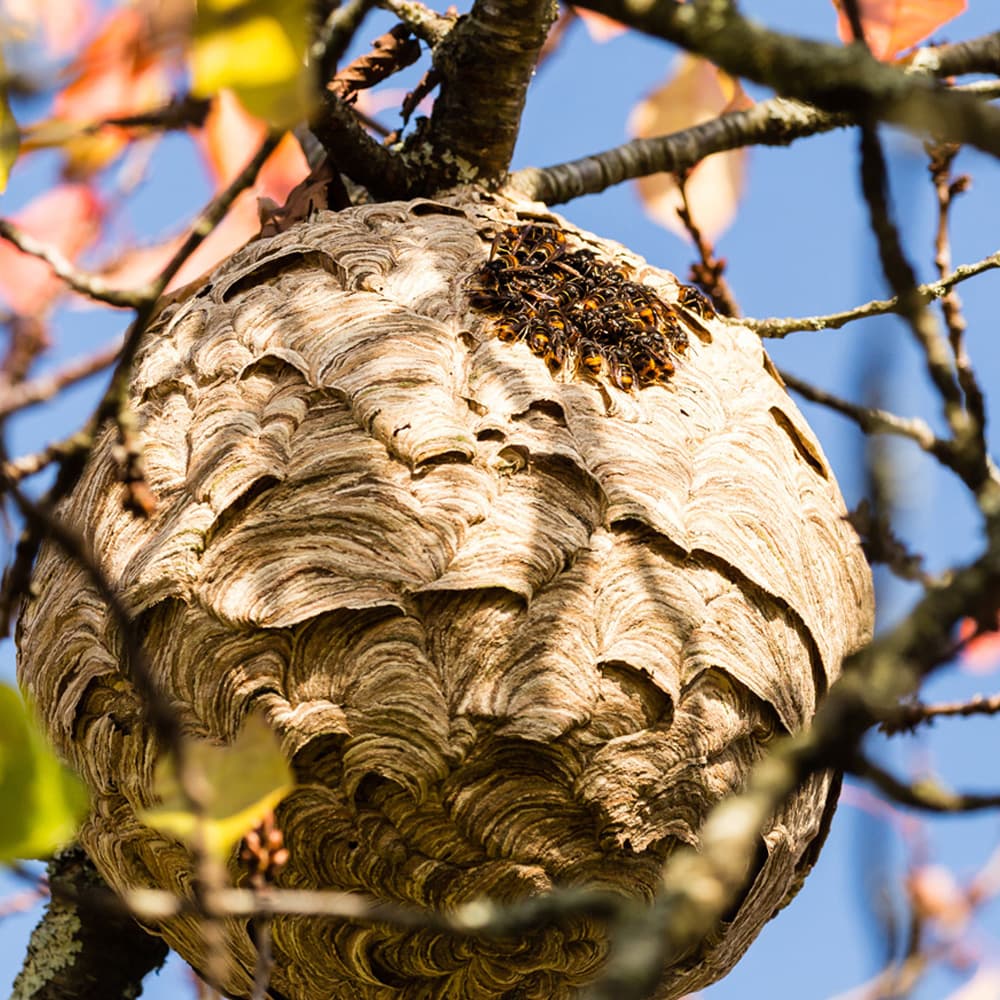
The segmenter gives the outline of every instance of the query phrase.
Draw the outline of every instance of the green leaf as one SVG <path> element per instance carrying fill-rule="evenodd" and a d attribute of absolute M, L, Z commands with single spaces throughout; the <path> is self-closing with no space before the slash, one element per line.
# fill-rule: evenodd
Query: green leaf
<path fill-rule="evenodd" d="M 310 9 L 307 0 L 199 0 L 191 53 L 192 91 L 196 96 L 211 97 L 223 88 L 233 89 L 247 110 L 277 127 L 289 127 L 309 116 L 312 97 L 311 74 L 305 65 Z"/>
<path fill-rule="evenodd" d="M 86 791 L 77 777 L 66 768 L 47 745 L 29 717 L 27 709 L 16 692 L 8 686 L 0 684 L 0 861 L 46 857 L 72 839 L 88 804 Z"/>
<path fill-rule="evenodd" d="M 4 191 L 7 185 L 10 170 L 18 156 L 20 144 L 20 135 L 18 126 L 10 108 L 7 95 L 7 73 L 1 52 L 0 55 L 0 192 Z"/>
<path fill-rule="evenodd" d="M 289 765 L 281 751 L 277 737 L 261 715 L 252 715 L 245 722 L 236 741 L 228 746 L 219 746 L 203 741 L 191 741 L 185 746 L 186 765 L 204 788 L 205 812 L 203 834 L 206 851 L 223 861 L 235 845 L 264 818 L 293 787 L 294 779 Z M 164 758 L 158 763 L 153 786 L 161 801 L 160 805 L 144 811 L 139 815 L 144 823 L 194 846 L 198 838 L 198 821 L 181 792 L 172 759 Z"/>

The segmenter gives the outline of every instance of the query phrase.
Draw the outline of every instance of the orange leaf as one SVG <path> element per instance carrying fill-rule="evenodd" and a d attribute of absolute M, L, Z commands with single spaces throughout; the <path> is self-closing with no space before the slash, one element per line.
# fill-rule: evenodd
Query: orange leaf
<path fill-rule="evenodd" d="M 873 54 L 880 59 L 889 59 L 925 39 L 943 25 L 967 9 L 967 0 L 857 0 L 866 40 Z M 841 40 L 848 42 L 854 40 L 849 23 L 840 3 L 834 0 L 838 13 L 838 33 Z"/>
<path fill-rule="evenodd" d="M 166 66 L 152 39 L 148 22 L 137 8 L 125 7 L 111 12 L 96 35 L 70 67 L 72 81 L 56 96 L 53 107 L 53 121 L 40 123 L 39 131 L 53 130 L 55 122 L 81 124 L 143 112 L 165 103 L 169 99 L 170 83 Z M 84 178 L 107 164 L 128 142 L 127 130 L 109 127 L 93 135 L 75 135 L 63 144 L 67 155 L 67 175 Z"/>
<path fill-rule="evenodd" d="M 917 915 L 937 921 L 951 931 L 960 930 L 971 918 L 971 906 L 969 898 L 959 885 L 952 871 L 940 865 L 927 864 L 916 868 L 909 873 L 906 882 L 911 902 Z"/>
<path fill-rule="evenodd" d="M 86 247 L 92 243 L 98 234 L 102 208 L 96 194 L 85 184 L 61 185 L 37 197 L 11 219 L 20 229 L 72 260 Z M 50 304 L 64 286 L 45 263 L 18 250 L 6 242 L 0 244 L 0 295 L 12 311 L 22 315 L 40 313 Z"/>
<path fill-rule="evenodd" d="M 231 91 L 224 90 L 216 96 L 199 137 L 199 142 L 218 190 L 223 188 L 237 176 L 266 135 L 267 125 L 263 120 L 250 115 Z M 253 190 L 257 196 L 270 198 L 279 204 L 283 203 L 291 189 L 308 174 L 309 168 L 299 145 L 292 135 L 288 134 L 264 164 Z"/>
<path fill-rule="evenodd" d="M 640 138 L 648 138 L 681 130 L 711 119 L 723 112 L 746 106 L 748 99 L 739 84 L 705 60 L 687 54 L 680 59 L 677 70 L 670 79 L 636 106 L 630 116 L 628 126 L 631 134 Z M 745 149 L 712 155 L 696 166 L 690 175 L 686 186 L 693 217 L 705 236 L 712 240 L 730 224 L 735 214 L 744 183 L 747 157 Z M 661 173 L 639 179 L 638 190 L 646 212 L 664 227 L 684 238 L 688 235 L 676 212 L 682 201 L 675 180 L 671 174 Z"/>
<path fill-rule="evenodd" d="M 627 30 L 627 26 L 601 13 L 583 8 L 576 8 L 576 13 L 582 21 L 591 40 L 596 43 L 604 43 L 622 34 Z"/>

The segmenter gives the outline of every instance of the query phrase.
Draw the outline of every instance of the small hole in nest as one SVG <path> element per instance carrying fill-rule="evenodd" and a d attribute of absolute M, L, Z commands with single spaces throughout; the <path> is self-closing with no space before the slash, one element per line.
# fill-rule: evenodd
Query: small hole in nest
<path fill-rule="evenodd" d="M 701 335 L 705 328 L 700 320 L 714 315 L 710 302 L 694 287 L 682 286 L 677 304 L 666 303 L 649 287 L 633 280 L 630 269 L 603 260 L 590 250 L 569 250 L 566 233 L 556 226 L 536 223 L 504 228 L 494 238 L 488 259 L 466 284 L 472 307 L 494 314 L 493 331 L 504 342 L 525 342 L 531 351 L 543 360 L 553 376 L 564 371 L 593 380 L 605 379 L 617 388 L 628 391 L 668 381 L 688 346 L 688 329 Z"/>

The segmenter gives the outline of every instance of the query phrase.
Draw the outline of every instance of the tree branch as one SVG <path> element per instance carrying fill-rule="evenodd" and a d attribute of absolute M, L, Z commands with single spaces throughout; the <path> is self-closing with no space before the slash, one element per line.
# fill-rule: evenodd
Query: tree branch
<path fill-rule="evenodd" d="M 932 723 L 936 718 L 953 717 L 968 717 L 976 715 L 1000 715 L 1000 695 L 986 696 L 978 695 L 967 701 L 930 704 L 918 702 L 906 702 L 898 706 L 880 725 L 880 730 L 890 735 L 900 732 L 909 732 L 919 724 Z"/>
<path fill-rule="evenodd" d="M 826 329 L 838 329 L 855 320 L 897 312 L 901 309 L 898 297 L 886 300 L 874 300 L 845 311 L 821 316 L 806 317 L 757 319 L 745 317 L 733 322 L 752 330 L 763 338 L 782 339 L 792 333 L 803 331 L 815 332 Z M 953 286 L 991 269 L 1000 268 L 1000 250 L 978 262 L 957 267 L 947 278 L 935 282 L 917 286 L 917 292 L 926 302 L 944 296 Z"/>
<path fill-rule="evenodd" d="M 873 120 L 891 123 L 922 135 L 930 134 L 952 141 L 969 144 L 1000 157 L 1000 111 L 967 94 L 950 91 L 921 74 L 908 72 L 877 60 L 860 46 L 831 45 L 772 31 L 739 15 L 730 3 L 687 4 L 646 3 L 641 0 L 588 0 L 576 6 L 589 8 L 706 57 L 727 72 L 773 88 L 778 94 L 810 102 L 829 112 L 870 115 Z"/>
<path fill-rule="evenodd" d="M 926 71 L 938 76 L 953 76 L 974 73 L 985 73 L 1000 74 L 1000 31 L 959 43 L 921 48 L 915 55 L 912 64 L 915 69 Z"/>
<path fill-rule="evenodd" d="M 74 997 L 99 996 L 108 1000 L 122 1000 L 140 995 L 143 976 L 164 964 L 168 949 L 161 939 L 144 931 L 123 908 L 109 908 L 101 903 L 106 886 L 81 848 L 72 847 L 61 852 L 49 864 L 51 896 L 47 909 L 32 935 L 23 967 L 14 984 L 10 1000 L 61 1000 Z"/>
<path fill-rule="evenodd" d="M 758 103 L 750 110 L 727 113 L 693 127 L 663 136 L 635 140 L 590 156 L 545 168 L 525 168 L 511 175 L 509 185 L 531 198 L 551 205 L 568 201 L 586 194 L 598 193 L 621 182 L 659 172 L 679 173 L 689 169 L 711 154 L 749 145 L 784 146 L 798 138 L 828 131 L 851 124 L 850 116 L 829 114 L 799 101 L 775 98 Z"/>
<path fill-rule="evenodd" d="M 406 156 L 422 176 L 422 189 L 430 191 L 472 181 L 489 186 L 498 184 L 505 177 L 518 135 L 526 94 L 539 54 L 556 14 L 553 0 L 509 0 L 501 5 L 488 0 L 476 0 L 472 10 L 434 50 L 434 65 L 441 77 L 441 87 L 426 134 L 416 134 L 407 145 Z"/>
<path fill-rule="evenodd" d="M 980 811 L 987 809 L 1000 808 L 1000 794 L 987 795 L 972 793 L 956 793 L 942 787 L 930 779 L 924 779 L 909 783 L 903 782 L 859 752 L 855 756 L 849 767 L 851 772 L 875 785 L 887 797 L 900 804 L 928 811 L 942 813 L 958 813 Z"/>

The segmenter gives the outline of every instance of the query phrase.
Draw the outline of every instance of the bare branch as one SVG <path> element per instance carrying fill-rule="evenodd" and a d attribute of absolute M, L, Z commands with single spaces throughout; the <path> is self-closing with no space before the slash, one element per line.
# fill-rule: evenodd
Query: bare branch
<path fill-rule="evenodd" d="M 318 31 L 316 38 L 310 47 L 309 54 L 310 61 L 318 66 L 319 81 L 322 86 L 332 77 L 340 60 L 343 56 L 364 19 L 375 6 L 375 0 L 348 0 L 348 2 L 334 8 Z"/>
<path fill-rule="evenodd" d="M 89 377 L 113 364 L 121 349 L 120 341 L 94 354 L 72 363 L 54 372 L 3 390 L 0 400 L 0 418 L 33 405 L 47 401 L 63 389 Z"/>
<path fill-rule="evenodd" d="M 1000 32 L 994 32 L 981 37 L 954 44 L 926 47 L 917 52 L 913 61 L 914 68 L 930 72 L 939 76 L 953 76 L 974 73 L 987 73 L 1000 74 Z"/>
<path fill-rule="evenodd" d="M 415 0 L 379 0 L 378 6 L 392 13 L 411 29 L 415 35 L 433 47 L 435 47 L 445 39 L 456 25 L 458 18 L 450 15 L 442 15 Z"/>
<path fill-rule="evenodd" d="M 737 324 L 752 330 L 764 338 L 781 339 L 792 333 L 803 331 L 817 331 L 827 329 L 838 329 L 856 320 L 898 312 L 901 307 L 897 298 L 885 300 L 874 300 L 846 311 L 820 316 L 788 318 L 771 318 L 765 319 L 741 318 Z M 943 296 L 953 287 L 963 281 L 1000 266 L 1000 250 L 978 262 L 959 266 L 946 278 L 939 281 L 917 286 L 917 293 L 927 302 Z"/>
<path fill-rule="evenodd" d="M 988 809 L 1000 808 L 1000 794 L 956 793 L 939 785 L 931 779 L 922 779 L 909 784 L 900 780 L 859 752 L 848 767 L 851 772 L 871 782 L 885 795 L 900 804 L 932 812 L 947 813 L 973 812 Z"/>
<path fill-rule="evenodd" d="M 679 173 L 689 169 L 711 154 L 749 145 L 784 146 L 801 137 L 813 135 L 851 124 L 850 116 L 830 114 L 799 101 L 774 98 L 759 103 L 749 110 L 730 112 L 698 125 L 663 136 L 635 140 L 590 156 L 545 168 L 526 168 L 511 174 L 508 184 L 531 198 L 551 204 L 562 203 L 583 195 L 597 193 L 622 182 L 659 172 Z"/>
<path fill-rule="evenodd" d="M 827 407 L 851 419 L 866 433 L 883 433 L 904 437 L 915 442 L 921 449 L 933 455 L 943 463 L 948 464 L 949 441 L 936 437 L 930 426 L 920 418 L 905 418 L 883 409 L 865 406 L 842 399 L 796 377 L 781 369 L 780 374 L 787 387 L 810 401 Z"/>
<path fill-rule="evenodd" d="M 1000 695 L 986 696 L 978 695 L 969 700 L 934 704 L 926 704 L 919 702 L 906 702 L 897 707 L 880 725 L 880 730 L 889 734 L 912 731 L 919 724 L 932 723 L 936 718 L 955 717 L 968 717 L 978 715 L 993 715 L 1000 714 Z"/>
<path fill-rule="evenodd" d="M 92 299 L 115 307 L 136 308 L 145 300 L 143 291 L 115 289 L 102 279 L 79 270 L 61 253 L 22 231 L 8 220 L 0 219 L 0 236 L 25 253 L 44 261 L 69 288 Z"/>

